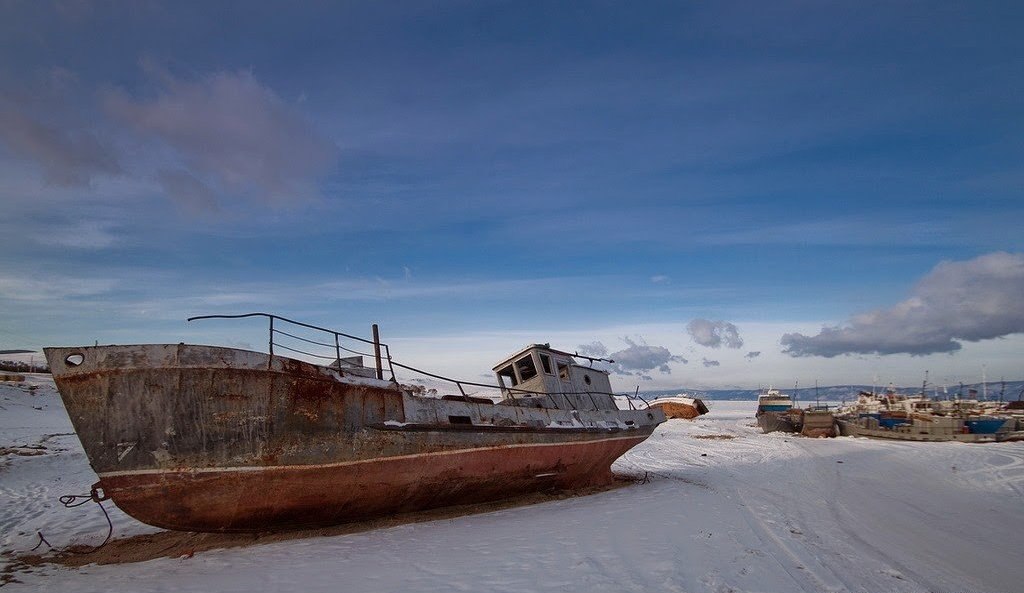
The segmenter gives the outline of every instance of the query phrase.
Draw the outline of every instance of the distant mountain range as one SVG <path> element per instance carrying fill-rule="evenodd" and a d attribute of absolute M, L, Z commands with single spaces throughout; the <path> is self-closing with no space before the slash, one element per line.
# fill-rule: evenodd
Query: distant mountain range
<path fill-rule="evenodd" d="M 681 388 L 677 389 L 641 392 L 644 398 L 651 399 L 684 393 L 690 396 L 713 400 L 756 400 L 759 390 L 707 390 Z M 872 391 L 872 385 L 843 385 L 817 388 L 817 398 L 823 401 L 838 401 L 854 399 L 860 391 Z M 987 397 L 991 400 L 999 400 L 1001 391 L 1003 400 L 1016 400 L 1024 390 L 1024 381 L 1007 381 L 1004 388 L 1001 382 L 987 382 Z M 944 393 L 942 388 L 929 385 L 927 391 L 929 396 L 938 398 L 955 397 L 960 390 L 960 385 L 947 386 Z M 796 393 L 791 389 L 779 389 L 784 393 L 793 396 L 796 401 L 806 402 L 815 400 L 815 388 L 800 388 Z M 967 398 L 969 389 L 977 390 L 977 397 L 981 399 L 986 390 L 981 383 L 963 385 L 963 396 Z M 912 387 L 896 387 L 897 393 L 907 395 L 920 394 L 921 386 Z M 875 385 L 874 390 L 880 394 L 886 387 Z"/>

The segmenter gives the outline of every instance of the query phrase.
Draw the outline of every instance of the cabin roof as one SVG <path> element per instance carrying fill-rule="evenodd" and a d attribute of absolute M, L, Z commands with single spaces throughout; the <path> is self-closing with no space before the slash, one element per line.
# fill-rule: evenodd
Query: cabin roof
<path fill-rule="evenodd" d="M 497 364 L 492 367 L 492 371 L 496 371 L 500 368 L 520 357 L 529 351 L 535 349 L 550 352 L 558 352 L 552 350 L 549 343 L 539 344 L 535 343 L 529 345 L 510 355 Z"/>
<path fill-rule="evenodd" d="M 511 355 L 492 367 L 492 371 L 497 371 L 501 368 L 519 358 L 531 350 L 536 350 L 541 351 L 568 359 L 571 364 L 575 366 L 581 366 L 575 359 L 575 354 L 551 348 L 550 343 L 544 343 L 540 344 L 534 343 L 523 348 Z M 596 372 L 608 373 L 602 369 L 590 367 L 586 367 Z"/>

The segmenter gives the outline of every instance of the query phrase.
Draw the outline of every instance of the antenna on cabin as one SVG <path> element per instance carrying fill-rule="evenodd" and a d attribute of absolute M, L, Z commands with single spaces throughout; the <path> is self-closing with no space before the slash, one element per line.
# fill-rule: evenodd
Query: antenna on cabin
<path fill-rule="evenodd" d="M 585 359 L 590 361 L 592 366 L 594 362 L 606 362 L 612 365 L 615 361 L 611 359 L 587 356 L 588 355 L 582 355 L 577 352 L 570 353 L 548 348 L 553 352 L 561 354 L 569 355 L 578 358 Z"/>
<path fill-rule="evenodd" d="M 928 370 L 925 370 L 924 376 L 921 393 L 921 396 L 927 399 L 926 390 L 927 385 L 928 381 Z"/>
<path fill-rule="evenodd" d="M 798 380 L 795 382 L 793 400 L 794 407 L 798 407 Z"/>

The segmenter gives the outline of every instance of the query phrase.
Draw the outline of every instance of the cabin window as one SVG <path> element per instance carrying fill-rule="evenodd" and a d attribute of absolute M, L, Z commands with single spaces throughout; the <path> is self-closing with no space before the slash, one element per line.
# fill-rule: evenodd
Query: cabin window
<path fill-rule="evenodd" d="M 531 355 L 527 355 L 515 362 L 515 365 L 522 383 L 537 376 L 537 371 Z"/>
<path fill-rule="evenodd" d="M 591 385 L 591 380 L 589 376 L 585 374 L 584 377 L 584 381 L 586 385 Z"/>
<path fill-rule="evenodd" d="M 569 364 L 562 362 L 557 363 L 558 374 L 559 378 L 565 381 L 569 381 L 570 379 Z"/>
<path fill-rule="evenodd" d="M 549 375 L 553 374 L 551 360 L 550 356 L 546 354 L 541 353 L 539 356 L 542 364 L 543 372 Z"/>
<path fill-rule="evenodd" d="M 512 365 L 509 365 L 497 371 L 497 376 L 504 387 L 506 384 L 505 380 L 507 379 L 507 386 L 512 387 L 516 386 L 518 382 L 513 369 Z"/>

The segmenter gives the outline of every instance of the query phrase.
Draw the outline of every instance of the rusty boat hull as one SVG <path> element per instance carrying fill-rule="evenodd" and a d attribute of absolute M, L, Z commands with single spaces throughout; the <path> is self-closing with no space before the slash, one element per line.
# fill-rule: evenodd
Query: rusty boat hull
<path fill-rule="evenodd" d="M 708 413 L 709 410 L 704 402 L 698 398 L 673 397 L 655 399 L 650 402 L 650 407 L 661 409 L 665 414 L 667 419 L 693 419 Z"/>
<path fill-rule="evenodd" d="M 236 349 L 181 344 L 46 348 L 53 377 L 104 494 L 131 517 L 157 527 L 189 531 L 261 531 L 332 525 L 402 512 L 499 499 L 525 492 L 595 486 L 612 481 L 611 462 L 649 436 L 665 416 L 658 410 L 558 409 L 481 401 L 424 397 L 400 385 L 284 357 Z"/>

